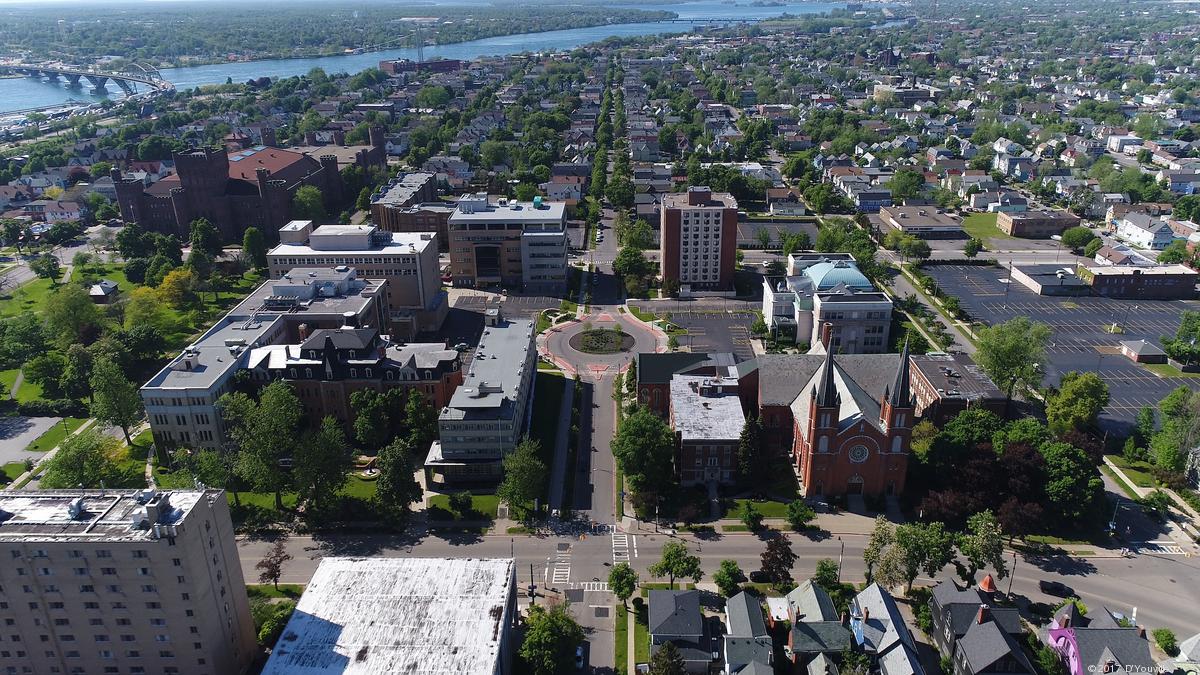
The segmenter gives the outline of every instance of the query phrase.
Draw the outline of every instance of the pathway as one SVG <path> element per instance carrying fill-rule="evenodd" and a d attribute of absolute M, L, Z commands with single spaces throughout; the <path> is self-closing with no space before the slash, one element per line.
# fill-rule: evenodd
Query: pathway
<path fill-rule="evenodd" d="M 52 459 L 56 454 L 64 441 L 94 426 L 96 422 L 93 418 L 87 421 L 70 434 L 65 437 L 59 444 L 42 455 L 36 462 L 33 469 L 22 474 L 2 489 L 7 490 L 17 490 L 19 486 L 23 487 L 32 479 L 34 474 L 38 472 L 40 467 Z"/>
<path fill-rule="evenodd" d="M 635 611 L 631 605 L 626 612 L 627 630 L 627 661 L 626 672 L 632 675 L 637 672 L 636 667 L 636 630 Z"/>
<path fill-rule="evenodd" d="M 19 369 L 9 394 L 10 399 L 16 400 L 18 391 L 22 385 L 24 379 L 23 368 Z"/>

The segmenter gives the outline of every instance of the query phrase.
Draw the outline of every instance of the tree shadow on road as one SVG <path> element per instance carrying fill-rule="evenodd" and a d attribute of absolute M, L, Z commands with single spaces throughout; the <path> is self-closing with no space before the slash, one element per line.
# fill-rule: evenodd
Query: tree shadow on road
<path fill-rule="evenodd" d="M 1028 563 L 1041 570 L 1069 576 L 1082 576 L 1094 573 L 1098 570 L 1095 565 L 1088 559 L 1061 553 L 1025 553 L 1022 558 Z"/>

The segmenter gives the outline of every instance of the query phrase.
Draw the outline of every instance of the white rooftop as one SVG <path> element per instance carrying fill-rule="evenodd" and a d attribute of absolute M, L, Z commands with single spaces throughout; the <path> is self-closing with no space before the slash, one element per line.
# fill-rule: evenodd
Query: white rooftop
<path fill-rule="evenodd" d="M 737 389 L 737 378 L 675 375 L 670 382 L 671 417 L 674 430 L 682 434 L 682 440 L 738 440 L 746 423 Z"/>
<path fill-rule="evenodd" d="M 128 542 L 151 541 L 175 532 L 169 528 L 164 535 L 154 527 L 173 528 L 183 521 L 187 513 L 204 497 L 225 499 L 220 491 L 179 490 L 171 491 L 143 490 L 76 490 L 11 491 L 0 496 L 0 543 L 17 541 L 27 542 L 81 541 L 94 542 Z"/>
<path fill-rule="evenodd" d="M 455 674 L 493 674 L 510 621 L 509 602 L 515 571 L 513 559 L 363 558 L 330 557 L 322 560 L 263 670 L 263 675 L 312 675 L 323 674 L 370 675 L 390 673 Z"/>

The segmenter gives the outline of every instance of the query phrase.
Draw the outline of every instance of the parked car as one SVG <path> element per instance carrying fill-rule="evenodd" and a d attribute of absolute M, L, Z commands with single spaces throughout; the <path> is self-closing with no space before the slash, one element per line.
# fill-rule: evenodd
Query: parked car
<path fill-rule="evenodd" d="M 1070 587 L 1060 582 L 1054 581 L 1040 580 L 1038 583 L 1039 589 L 1044 593 L 1053 596 L 1065 598 L 1074 596 L 1074 591 Z"/>
<path fill-rule="evenodd" d="M 753 583 L 767 583 L 771 581 L 769 577 L 763 570 L 754 570 L 749 573 L 749 580 Z"/>
<path fill-rule="evenodd" d="M 584 650 L 583 646 L 578 646 L 575 653 L 575 668 L 578 670 L 582 670 L 584 666 Z"/>

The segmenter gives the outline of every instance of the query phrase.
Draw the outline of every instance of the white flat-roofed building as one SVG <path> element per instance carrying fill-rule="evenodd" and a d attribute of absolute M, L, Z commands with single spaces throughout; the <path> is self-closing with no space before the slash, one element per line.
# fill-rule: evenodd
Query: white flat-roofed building
<path fill-rule="evenodd" d="M 485 193 L 462 195 L 448 221 L 452 277 L 455 286 L 477 287 L 501 284 L 531 291 L 555 292 L 565 288 L 567 277 L 567 255 L 569 244 L 566 227 L 565 203 L 544 201 L 539 196 L 529 203 L 499 198 L 493 203 Z"/>
<path fill-rule="evenodd" d="M 222 490 L 150 491 L 79 490 L 7 492 L 0 495 L 0 581 L 0 620 L 4 625 L 0 664 L 12 672 L 40 675 L 80 673 L 235 675 L 245 672 L 258 651 L 226 496 Z"/>
<path fill-rule="evenodd" d="M 423 675 L 506 675 L 511 672 L 512 641 L 510 631 L 517 617 L 515 561 L 509 559 L 419 558 L 361 558 L 331 557 L 321 561 L 263 670 L 261 675 L 375 675 L 389 673 L 419 673 Z"/>
<path fill-rule="evenodd" d="M 280 244 L 267 253 L 269 271 L 272 279 L 279 279 L 296 267 L 354 267 L 362 277 L 387 280 L 384 304 L 387 310 L 388 327 L 393 335 L 409 338 L 422 331 L 437 331 L 448 312 L 448 300 L 440 285 L 436 232 L 386 232 L 372 225 L 326 225 L 313 228 L 311 221 L 292 221 L 280 229 Z"/>
<path fill-rule="evenodd" d="M 674 375 L 670 384 L 670 425 L 676 436 L 677 454 L 676 468 L 681 484 L 685 486 L 715 482 L 728 484 L 735 480 L 737 461 L 737 446 L 745 424 L 745 419 L 738 391 L 738 379 L 732 376 L 706 376 Z"/>
<path fill-rule="evenodd" d="M 497 309 L 488 309 L 485 319 L 485 327 L 463 382 L 455 391 L 448 404 L 439 413 L 439 441 L 435 441 L 429 451 L 425 465 L 426 471 L 440 473 L 448 483 L 457 480 L 497 480 L 502 474 L 502 459 L 516 447 L 528 425 L 536 364 L 533 323 L 530 319 L 504 320 Z"/>

